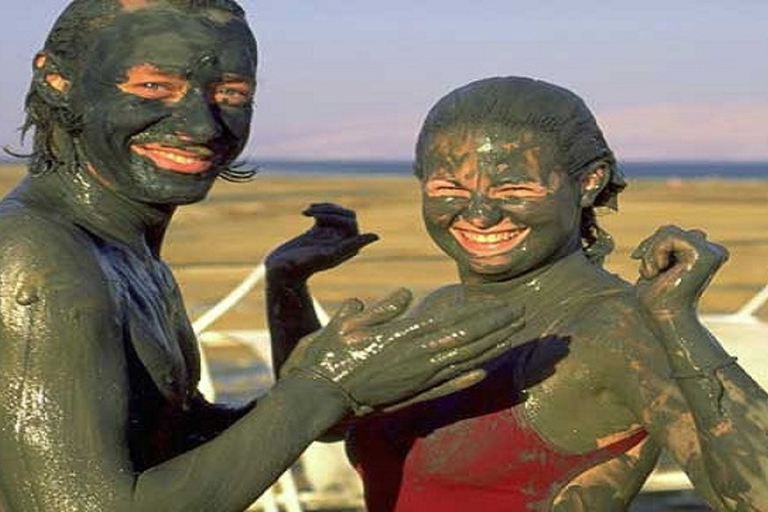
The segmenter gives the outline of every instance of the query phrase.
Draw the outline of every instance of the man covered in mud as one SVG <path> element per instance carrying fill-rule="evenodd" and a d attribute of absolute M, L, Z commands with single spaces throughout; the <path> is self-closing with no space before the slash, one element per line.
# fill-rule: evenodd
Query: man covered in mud
<path fill-rule="evenodd" d="M 312 441 L 341 419 L 352 414 L 360 415 L 424 393 L 429 396 L 462 388 L 479 379 L 469 370 L 508 349 L 511 334 L 520 328 L 518 311 L 499 305 L 489 314 L 432 314 L 402 318 L 411 296 L 404 290 L 367 309 L 358 301 L 348 301 L 325 330 L 314 333 L 292 363 L 294 369 L 258 402 L 238 410 L 207 404 L 196 390 L 200 369 L 198 348 L 175 280 L 160 257 L 163 238 L 176 206 L 203 200 L 216 178 L 242 179 L 249 174 L 231 167 L 249 135 L 257 63 L 256 44 L 239 5 L 230 0 L 75 0 L 62 13 L 33 63 L 33 78 L 27 101 L 27 129 L 34 129 L 34 146 L 27 178 L 0 203 L 0 507 L 7 512 L 243 511 Z M 362 234 L 344 246 L 346 258 L 372 239 Z"/>
<path fill-rule="evenodd" d="M 604 270 L 601 262 L 613 246 L 610 236 L 597 224 L 596 207 L 614 207 L 625 185 L 613 155 L 592 113 L 577 95 L 556 85 L 523 77 L 498 77 L 476 81 L 454 90 L 436 103 L 425 119 L 416 148 L 415 168 L 421 190 L 423 223 L 435 244 L 455 262 L 460 282 L 436 289 L 419 306 L 419 311 L 461 311 L 488 298 L 526 305 L 526 325 L 513 335 L 518 346 L 482 367 L 489 374 L 483 382 L 465 391 L 352 422 L 345 433 L 349 456 L 361 472 L 368 512 L 468 511 L 625 511 L 654 465 L 660 446 L 670 450 L 699 492 L 717 510 L 768 510 L 768 397 L 700 324 L 695 312 L 702 289 L 726 257 L 724 249 L 707 241 L 702 233 L 666 226 L 640 245 L 634 256 L 641 261 L 641 278 L 636 288 Z M 326 205 L 309 209 L 319 226 L 279 248 L 267 260 L 273 342 L 284 346 L 276 353 L 285 355 L 303 332 L 286 330 L 279 314 L 286 288 L 306 292 L 306 277 L 326 267 L 334 248 L 327 233 L 317 236 L 322 226 L 336 225 L 339 240 L 355 232 L 338 220 L 352 217 L 352 212 Z M 539 361 L 564 342 L 569 350 L 552 372 L 541 375 Z"/>

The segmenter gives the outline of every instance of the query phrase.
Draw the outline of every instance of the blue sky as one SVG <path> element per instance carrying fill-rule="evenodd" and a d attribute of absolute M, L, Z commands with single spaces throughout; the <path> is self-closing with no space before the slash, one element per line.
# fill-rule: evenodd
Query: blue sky
<path fill-rule="evenodd" d="M 245 154 L 263 158 L 376 158 L 409 159 L 421 119 L 434 101 L 453 88 L 480 77 L 499 75 L 527 75 L 558 83 L 581 94 L 593 108 L 615 152 L 625 160 L 676 159 L 768 160 L 768 3 L 764 0 L 652 0 L 636 1 L 558 0 L 518 2 L 507 0 L 386 0 L 243 0 L 260 44 L 259 86 L 252 138 Z M 30 61 L 67 0 L 34 0 L 34 4 L 13 0 L 0 5 L 0 42 L 4 48 L 0 62 L 0 143 L 19 149 L 17 128 L 23 120 L 22 102 L 30 76 Z"/>

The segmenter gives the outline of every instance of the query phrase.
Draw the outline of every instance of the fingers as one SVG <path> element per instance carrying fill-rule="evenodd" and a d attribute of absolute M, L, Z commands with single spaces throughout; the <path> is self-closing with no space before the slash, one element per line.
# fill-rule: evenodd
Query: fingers
<path fill-rule="evenodd" d="M 369 307 L 359 311 L 353 316 L 348 317 L 343 325 L 344 332 L 342 334 L 367 327 L 374 327 L 381 324 L 389 322 L 401 315 L 407 310 L 413 298 L 412 294 L 408 289 L 400 288 L 388 296 Z M 393 338 L 397 336 L 392 332 L 387 332 L 386 337 Z"/>
<path fill-rule="evenodd" d="M 524 327 L 524 320 L 518 319 L 502 328 L 494 330 L 474 339 L 461 340 L 461 336 L 453 335 L 449 338 L 455 344 L 444 343 L 440 345 L 429 345 L 433 349 L 439 346 L 439 351 L 433 353 L 429 361 L 434 364 L 450 365 L 462 365 L 457 368 L 461 371 L 467 368 L 476 366 L 492 359 L 526 340 L 514 338 L 514 334 Z"/>
<path fill-rule="evenodd" d="M 377 234 L 369 233 L 361 235 L 358 235 L 353 238 L 346 239 L 327 249 L 327 252 L 340 255 L 340 259 L 345 260 L 355 255 L 364 247 L 380 239 Z"/>
<path fill-rule="evenodd" d="M 377 234 L 373 233 L 365 233 L 357 237 L 358 243 L 358 250 L 365 246 L 366 246 L 374 242 L 379 240 L 381 238 Z"/>
<path fill-rule="evenodd" d="M 293 259 L 281 263 L 285 266 L 293 265 L 300 268 L 309 270 L 313 273 L 335 267 L 357 255 L 362 248 L 378 240 L 378 236 L 374 234 L 367 234 L 363 235 L 357 235 L 352 238 L 339 240 L 334 237 L 312 240 L 312 244 L 294 248 L 291 255 Z M 272 267 L 277 266 L 273 262 Z"/>
<path fill-rule="evenodd" d="M 688 233 L 701 239 L 702 240 L 706 240 L 707 236 L 705 232 L 702 230 L 695 228 L 688 230 Z"/>
<path fill-rule="evenodd" d="M 667 225 L 657 229 L 652 235 L 641 241 L 637 248 L 632 252 L 631 257 L 635 259 L 640 259 L 651 254 L 657 249 L 668 247 L 671 241 L 675 239 L 684 240 L 690 237 L 701 237 L 702 231 L 698 230 L 693 230 L 687 231 L 673 225 Z"/>
<path fill-rule="evenodd" d="M 356 213 L 352 210 L 330 203 L 316 203 L 311 205 L 302 212 L 305 216 L 313 217 L 317 228 L 329 228 L 343 231 L 348 237 L 359 233 L 356 218 Z"/>
<path fill-rule="evenodd" d="M 502 329 L 511 329 L 515 332 L 524 326 L 524 307 L 514 306 L 497 301 L 480 301 L 463 307 L 459 310 L 455 309 L 450 309 L 441 314 L 434 317 L 432 321 L 432 325 L 452 331 L 458 330 L 457 335 L 446 336 L 441 345 L 445 346 L 451 339 L 453 344 L 458 345 Z"/>
<path fill-rule="evenodd" d="M 432 367 L 433 372 L 427 376 L 426 385 L 430 387 L 441 383 L 471 370 L 477 369 L 483 364 L 503 354 L 516 345 L 516 341 L 521 342 L 525 340 L 517 340 L 512 336 L 523 327 L 523 321 L 519 318 L 504 327 L 495 329 L 482 336 L 469 336 L 467 332 L 462 330 L 448 331 L 443 330 L 442 335 L 431 339 L 425 344 L 407 344 L 391 345 L 391 349 L 398 350 L 407 354 L 407 359 L 414 365 L 424 368 Z"/>
<path fill-rule="evenodd" d="M 658 229 L 653 235 L 642 241 L 632 254 L 632 258 L 640 260 L 640 276 L 645 279 L 651 279 L 675 266 L 682 268 L 691 268 L 699 261 L 706 262 L 706 266 L 717 268 L 728 259 L 728 253 L 725 248 L 717 244 L 707 241 L 705 232 L 697 229 L 684 230 L 676 226 L 665 226 Z"/>
<path fill-rule="evenodd" d="M 335 313 L 329 322 L 329 326 L 334 326 L 338 328 L 344 325 L 349 319 L 351 317 L 364 309 L 364 304 L 358 299 L 352 298 L 344 301 L 337 311 Z"/>
<path fill-rule="evenodd" d="M 360 337 L 365 337 L 371 333 L 365 329 L 389 322 L 393 320 L 404 313 L 413 299 L 413 294 L 407 288 L 400 288 L 371 306 L 364 308 L 361 302 L 357 301 L 360 308 L 339 319 L 336 324 L 339 328 L 339 333 L 343 336 L 361 329 Z M 386 333 L 379 333 L 383 339 L 392 339 L 396 337 L 395 329 L 388 329 Z"/>
<path fill-rule="evenodd" d="M 461 391 L 477 384 L 483 380 L 487 374 L 485 370 L 481 369 L 473 369 L 425 391 L 409 399 L 391 406 L 384 408 L 382 412 L 389 413 L 407 407 L 416 403 L 432 400 Z"/>
<path fill-rule="evenodd" d="M 341 262 L 354 256 L 365 246 L 370 244 L 379 239 L 378 235 L 371 233 L 359 234 L 355 211 L 331 203 L 314 203 L 304 210 L 303 214 L 314 218 L 315 224 L 305 235 L 311 235 L 314 244 L 332 244 L 326 252 L 337 261 Z"/>
<path fill-rule="evenodd" d="M 287 375 L 300 366 L 305 363 L 305 358 L 321 331 L 316 331 L 301 338 L 301 339 L 289 354 L 288 358 L 279 369 L 278 373 L 280 377 Z"/>
<path fill-rule="evenodd" d="M 324 202 L 322 203 L 313 203 L 302 212 L 305 216 L 326 215 L 333 215 L 355 219 L 357 214 L 352 210 L 330 202 Z"/>
<path fill-rule="evenodd" d="M 642 241 L 631 255 L 632 258 L 641 260 L 641 267 L 640 271 L 643 277 L 650 278 L 656 275 L 663 269 L 668 267 L 672 259 L 675 239 L 685 237 L 685 232 L 675 226 L 665 226 L 660 228 L 651 236 Z"/>
<path fill-rule="evenodd" d="M 462 360 L 457 360 L 461 357 L 458 352 L 454 357 L 457 362 L 446 365 L 436 371 L 434 375 L 428 380 L 428 384 L 433 386 L 454 379 L 458 376 L 473 371 L 482 371 L 484 376 L 486 372 L 479 367 L 484 364 L 506 353 L 511 348 L 511 344 L 497 341 L 492 347 L 482 352 L 477 356 Z M 464 357 L 469 352 L 464 351 Z M 448 358 L 444 358 L 446 363 Z"/>

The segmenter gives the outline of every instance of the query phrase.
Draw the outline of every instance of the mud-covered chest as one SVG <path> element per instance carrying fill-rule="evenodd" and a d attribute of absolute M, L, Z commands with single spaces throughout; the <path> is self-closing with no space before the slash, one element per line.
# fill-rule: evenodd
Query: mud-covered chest
<path fill-rule="evenodd" d="M 158 260 L 138 255 L 126 249 L 107 245 L 100 248 L 100 255 L 118 304 L 125 348 L 129 356 L 133 355 L 165 399 L 178 407 L 185 408 L 199 378 L 199 356 L 194 336 L 176 283 L 166 265 Z M 137 376 L 129 375 L 129 379 L 135 381 Z"/>

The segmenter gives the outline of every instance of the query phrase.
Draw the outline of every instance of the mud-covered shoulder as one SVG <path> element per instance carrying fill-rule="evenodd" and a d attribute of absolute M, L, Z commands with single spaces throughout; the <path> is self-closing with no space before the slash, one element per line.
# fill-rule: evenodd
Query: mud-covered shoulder
<path fill-rule="evenodd" d="M 458 284 L 451 284 L 435 289 L 428 294 L 417 304 L 413 308 L 411 313 L 422 313 L 440 310 L 450 307 L 455 307 L 461 305 L 462 291 L 462 286 Z"/>
<path fill-rule="evenodd" d="M 621 344 L 625 341 L 653 336 L 647 324 L 647 320 L 643 314 L 634 287 L 628 285 L 608 288 L 590 295 L 572 314 L 570 324 L 572 328 L 590 335 L 586 338 L 603 345 L 617 343 Z"/>
<path fill-rule="evenodd" d="M 669 374 L 668 361 L 662 345 L 652 330 L 648 319 L 643 313 L 634 287 L 630 285 L 614 287 L 604 293 L 594 295 L 572 318 L 568 327 L 580 341 L 580 356 L 593 360 L 594 368 L 602 368 L 611 379 L 637 371 L 651 371 L 655 374 Z"/>
<path fill-rule="evenodd" d="M 9 299 L 19 305 L 28 306 L 47 298 L 57 296 L 59 302 L 72 301 L 71 306 L 104 307 L 108 302 L 109 288 L 92 241 L 85 233 L 71 223 L 45 215 L 23 207 L 9 209 L 4 207 L 0 213 L 0 294 L 5 304 L 1 311 L 8 311 Z"/>

